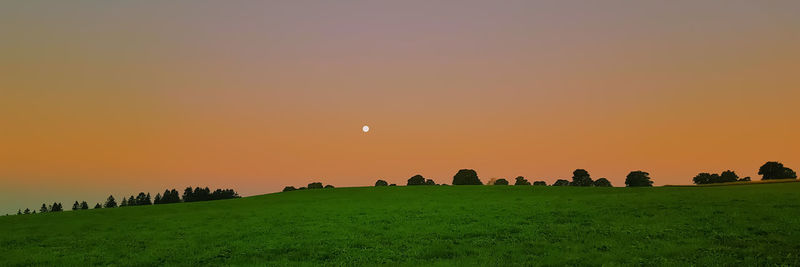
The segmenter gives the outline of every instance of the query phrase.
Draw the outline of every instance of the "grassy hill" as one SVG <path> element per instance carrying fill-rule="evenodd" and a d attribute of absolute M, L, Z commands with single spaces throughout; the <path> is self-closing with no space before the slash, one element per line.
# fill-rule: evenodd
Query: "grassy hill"
<path fill-rule="evenodd" d="M 719 187 L 597 188 L 510 186 L 444 186 L 345 188 L 296 191 L 229 200 L 29 215 L 0 217 L 0 262 L 4 265 L 284 265 L 352 264 L 449 265 L 562 265 L 566 264 L 727 265 L 800 265 L 800 183 Z"/>

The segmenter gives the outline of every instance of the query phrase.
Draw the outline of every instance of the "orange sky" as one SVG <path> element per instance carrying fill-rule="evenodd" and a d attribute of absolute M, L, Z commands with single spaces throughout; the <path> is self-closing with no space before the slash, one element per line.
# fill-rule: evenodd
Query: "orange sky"
<path fill-rule="evenodd" d="M 378 177 L 400 184 L 416 173 L 448 184 L 459 168 L 474 168 L 482 178 L 526 176 L 530 181 L 569 178 L 573 169 L 586 168 L 594 178 L 605 177 L 619 187 L 630 170 L 648 170 L 657 184 L 688 184 L 696 173 L 733 169 L 742 176 L 756 176 L 758 166 L 771 159 L 800 170 L 799 116 L 800 80 L 800 3 L 793 1 L 673 1 L 662 3 L 634 1 L 539 2 L 527 1 L 416 1 L 380 2 L 276 1 L 267 3 L 178 1 L 167 3 L 24 1 L 4 4 L 0 11 L 0 166 L 0 212 L 14 212 L 19 208 L 36 208 L 43 202 L 102 201 L 110 192 L 117 196 L 189 186 L 231 187 L 246 195 L 274 192 L 286 185 L 300 186 L 316 180 L 340 186 L 372 185 Z M 373 129 L 366 135 L 359 130 L 365 123 Z"/>

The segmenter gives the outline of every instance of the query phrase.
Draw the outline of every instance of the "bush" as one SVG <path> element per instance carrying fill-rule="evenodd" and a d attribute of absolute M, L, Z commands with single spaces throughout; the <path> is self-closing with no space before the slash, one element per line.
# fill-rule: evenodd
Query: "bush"
<path fill-rule="evenodd" d="M 452 185 L 482 185 L 482 183 L 478 177 L 476 171 L 469 169 L 461 169 L 454 175 Z"/>
<path fill-rule="evenodd" d="M 627 187 L 652 187 L 653 182 L 649 176 L 649 173 L 641 171 L 633 171 L 628 174 L 626 178 L 625 183 Z"/>
<path fill-rule="evenodd" d="M 397 186 L 397 185 L 393 183 L 393 184 L 388 185 L 390 186 Z"/>
<path fill-rule="evenodd" d="M 576 169 L 573 173 L 572 181 L 569 185 L 576 186 L 592 186 L 593 182 L 589 174 L 586 170 L 582 169 Z"/>
<path fill-rule="evenodd" d="M 321 189 L 323 188 L 323 184 L 320 182 L 311 182 L 313 183 L 309 183 L 307 187 L 309 189 Z"/>
<path fill-rule="evenodd" d="M 282 191 L 282 192 L 286 192 L 298 190 L 293 186 L 286 186 Z"/>
<path fill-rule="evenodd" d="M 425 185 L 426 179 L 422 176 L 418 174 L 417 174 L 407 180 L 407 186 Z"/>
<path fill-rule="evenodd" d="M 531 183 L 522 176 L 519 176 L 515 178 L 515 182 L 514 185 L 531 185 Z"/>
<path fill-rule="evenodd" d="M 324 188 L 336 188 L 332 185 L 325 185 Z"/>
<path fill-rule="evenodd" d="M 547 186 L 547 183 L 544 181 L 536 181 L 532 184 L 535 186 Z"/>
<path fill-rule="evenodd" d="M 509 185 L 509 182 L 505 179 L 504 179 L 500 178 L 502 179 L 497 179 L 494 183 L 494 185 Z"/>
<path fill-rule="evenodd" d="M 425 185 L 436 185 L 435 181 L 431 179 L 427 179 L 425 182 Z"/>
<path fill-rule="evenodd" d="M 388 183 L 386 181 L 382 180 L 377 180 L 375 184 L 376 188 L 378 186 L 388 186 Z"/>
<path fill-rule="evenodd" d="M 593 184 L 596 187 L 612 187 L 612 184 L 605 178 L 599 178 L 599 179 L 594 181 Z"/>
<path fill-rule="evenodd" d="M 552 185 L 555 186 L 567 186 L 571 183 L 568 181 L 563 179 L 559 179 Z"/>

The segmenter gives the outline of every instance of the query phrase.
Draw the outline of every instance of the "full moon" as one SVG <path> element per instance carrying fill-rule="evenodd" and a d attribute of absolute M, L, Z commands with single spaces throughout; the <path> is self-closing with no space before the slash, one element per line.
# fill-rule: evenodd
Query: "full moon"
<path fill-rule="evenodd" d="M 366 133 L 367 132 L 370 130 L 369 126 L 365 125 L 362 127 L 362 131 Z"/>

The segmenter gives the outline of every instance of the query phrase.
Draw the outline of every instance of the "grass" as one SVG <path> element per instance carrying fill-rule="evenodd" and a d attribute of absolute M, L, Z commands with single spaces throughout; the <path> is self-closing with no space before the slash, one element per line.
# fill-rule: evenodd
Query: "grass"
<path fill-rule="evenodd" d="M 515 186 L 444 186 L 345 188 L 296 191 L 229 200 L 29 215 L 0 217 L 0 265 L 214 265 L 475 265 L 488 266 L 537 265 L 745 265 L 800 265 L 800 183 L 720 187 L 594 188 Z"/>

